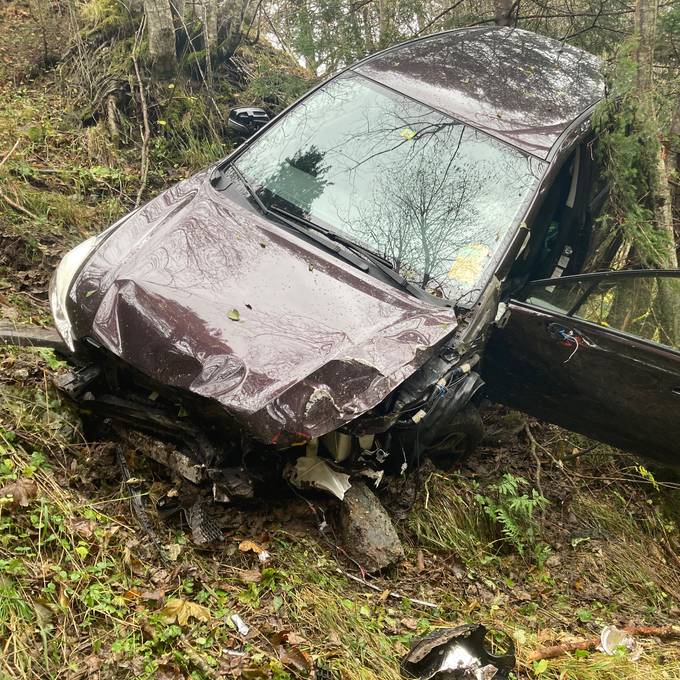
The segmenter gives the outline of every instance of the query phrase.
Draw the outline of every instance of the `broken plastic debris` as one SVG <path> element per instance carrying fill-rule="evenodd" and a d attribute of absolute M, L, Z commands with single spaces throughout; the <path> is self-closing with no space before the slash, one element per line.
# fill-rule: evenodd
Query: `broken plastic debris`
<path fill-rule="evenodd" d="M 247 626 L 238 614 L 233 614 L 230 618 L 236 627 L 239 633 L 243 636 L 247 636 L 250 630 L 249 626 Z"/>
<path fill-rule="evenodd" d="M 506 680 L 515 666 L 514 645 L 509 638 L 509 650 L 504 655 L 491 655 L 484 646 L 486 628 L 482 625 L 462 625 L 455 628 L 447 628 L 436 630 L 429 634 L 413 641 L 411 649 L 401 662 L 401 676 L 421 680 L 458 678 L 469 680 Z"/>
<path fill-rule="evenodd" d="M 349 475 L 335 471 L 324 459 L 308 454 L 297 459 L 290 473 L 290 480 L 292 484 L 301 488 L 309 486 L 328 491 L 343 501 L 346 492 L 352 486 L 349 482 Z"/>
<path fill-rule="evenodd" d="M 600 646 L 603 652 L 611 656 L 618 654 L 623 650 L 628 652 L 629 660 L 636 661 L 640 658 L 642 651 L 640 643 L 631 635 L 613 626 L 605 626 L 601 633 Z"/>
<path fill-rule="evenodd" d="M 365 469 L 360 471 L 361 475 L 370 479 L 374 481 L 375 488 L 378 488 L 383 478 L 384 474 L 384 470 L 377 471 L 369 469 Z"/>

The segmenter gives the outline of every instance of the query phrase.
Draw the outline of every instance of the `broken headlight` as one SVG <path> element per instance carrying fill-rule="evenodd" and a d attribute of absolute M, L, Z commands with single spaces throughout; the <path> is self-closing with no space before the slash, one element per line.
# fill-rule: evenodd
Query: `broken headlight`
<path fill-rule="evenodd" d="M 66 307 L 68 294 L 72 283 L 81 266 L 97 247 L 99 241 L 98 237 L 91 237 L 71 250 L 63 257 L 50 281 L 49 292 L 50 305 L 56 328 L 60 335 L 71 351 L 75 351 L 75 339 L 73 335 L 71 322 Z"/>

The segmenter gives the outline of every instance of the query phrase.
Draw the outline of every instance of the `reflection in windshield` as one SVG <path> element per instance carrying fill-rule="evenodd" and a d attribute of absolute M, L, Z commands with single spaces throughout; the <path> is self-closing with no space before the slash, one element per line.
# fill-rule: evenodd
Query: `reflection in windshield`
<path fill-rule="evenodd" d="M 543 169 L 543 163 L 427 107 L 374 84 L 360 76 L 352 75 L 332 81 L 299 105 L 241 155 L 236 164 L 265 200 L 324 224 L 389 259 L 403 276 L 435 295 L 461 301 L 475 297 L 486 272 Z"/>

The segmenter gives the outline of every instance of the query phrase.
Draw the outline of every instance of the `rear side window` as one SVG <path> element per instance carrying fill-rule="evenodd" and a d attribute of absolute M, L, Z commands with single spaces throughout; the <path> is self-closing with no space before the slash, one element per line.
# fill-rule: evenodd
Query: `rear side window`
<path fill-rule="evenodd" d="M 552 282 L 532 284 L 527 288 L 524 297 L 524 302 L 543 309 L 582 320 L 676 349 L 680 349 L 680 272 L 676 275 L 664 276 L 660 275 L 614 276 L 576 280 L 559 280 Z"/>

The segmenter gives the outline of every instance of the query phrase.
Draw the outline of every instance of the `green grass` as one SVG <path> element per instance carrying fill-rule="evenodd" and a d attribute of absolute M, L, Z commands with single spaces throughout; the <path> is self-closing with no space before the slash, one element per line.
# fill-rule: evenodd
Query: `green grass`
<path fill-rule="evenodd" d="M 228 535 L 224 550 L 213 553 L 198 552 L 175 526 L 157 525 L 162 544 L 180 546 L 179 559 L 165 566 L 137 527 L 107 446 L 83 440 L 77 418 L 37 376 L 59 368 L 48 352 L 2 350 L 0 362 L 12 362 L 0 385 L 0 486 L 27 479 L 36 481 L 38 491 L 25 508 L 0 500 L 0 643 L 3 649 L 0 674 L 14 678 L 55 678 L 66 669 L 74 674 L 86 661 L 105 678 L 153 678 L 168 667 L 197 679 L 218 677 L 238 662 L 248 677 L 292 678 L 282 661 L 277 641 L 285 630 L 294 633 L 296 653 L 336 671 L 349 680 L 398 679 L 398 663 L 413 637 L 440 626 L 479 621 L 510 633 L 518 646 L 519 677 L 587 679 L 596 678 L 680 678 L 680 656 L 676 645 L 645 640 L 645 656 L 637 663 L 595 652 L 564 656 L 539 665 L 525 663 L 529 654 L 539 647 L 570 639 L 594 637 L 606 622 L 661 624 L 672 622 L 678 607 L 677 570 L 654 548 L 662 539 L 671 540 L 676 527 L 655 501 L 658 493 L 647 485 L 604 484 L 578 487 L 571 506 L 575 516 L 567 532 L 536 515 L 537 540 L 550 542 L 561 562 L 539 565 L 530 553 L 520 554 L 474 496 L 496 494 L 498 480 L 472 479 L 468 473 L 431 474 L 403 529 L 408 561 L 376 581 L 378 593 L 348 579 L 344 572 L 353 568 L 336 558 L 311 526 L 291 532 L 285 522 L 270 521 L 267 532 L 272 561 L 261 568 L 255 556 L 235 549 L 243 534 Z M 163 604 L 172 598 L 203 606 L 209 614 L 180 626 L 163 615 Z M 150 491 L 161 482 L 139 456 L 131 457 Z M 236 612 L 254 631 L 246 641 L 241 641 L 229 619 Z M 23 388 L 16 386 L 10 371 L 33 367 Z M 249 511 L 254 520 L 270 513 L 270 508 L 256 506 Z M 560 477 L 542 480 L 549 497 Z M 411 597 L 437 603 L 435 610 L 414 604 Z M 425 571 L 417 571 L 418 550 L 423 554 Z M 246 657 L 229 656 L 224 649 L 236 649 Z M 564 534 L 578 536 L 562 543 Z M 389 590 L 406 596 L 388 597 Z"/>

